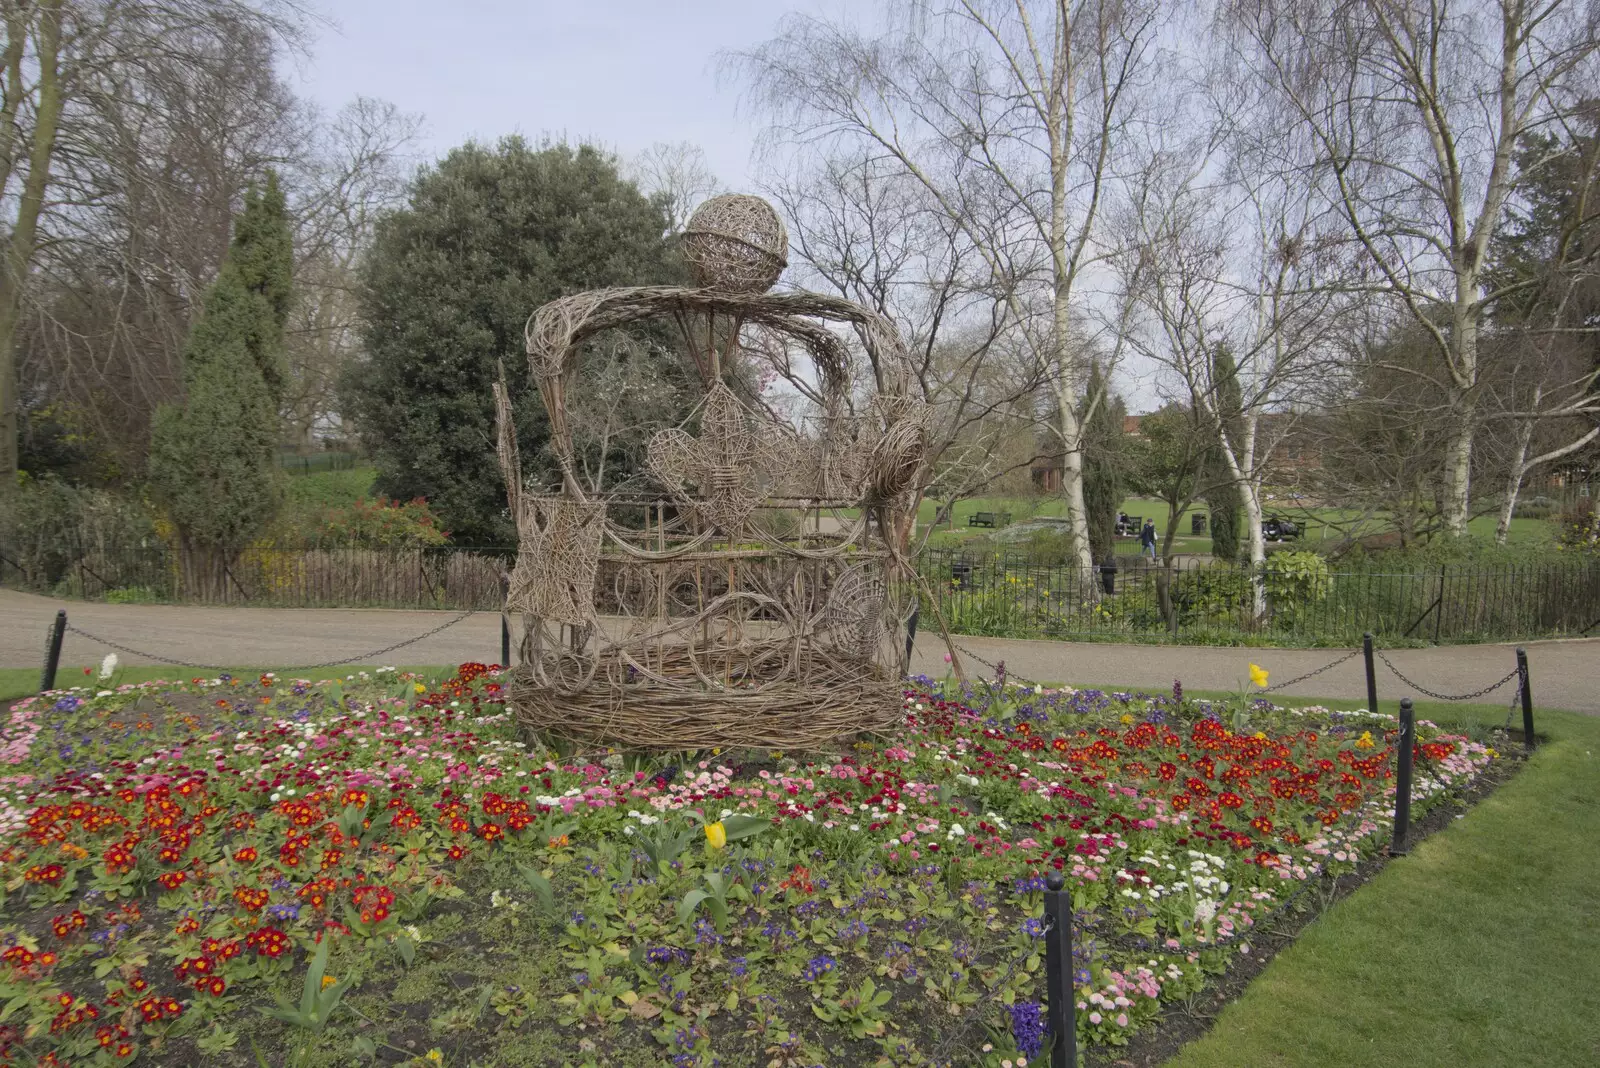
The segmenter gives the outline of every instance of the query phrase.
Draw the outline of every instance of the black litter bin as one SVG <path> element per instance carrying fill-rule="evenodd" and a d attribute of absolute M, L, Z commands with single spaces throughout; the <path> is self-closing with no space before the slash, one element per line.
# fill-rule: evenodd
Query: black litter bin
<path fill-rule="evenodd" d="M 1194 535 L 1204 535 L 1207 530 L 1207 514 L 1196 512 L 1191 517 L 1191 533 Z"/>
<path fill-rule="evenodd" d="M 1113 562 L 1105 562 L 1099 568 L 1104 592 L 1108 595 L 1115 595 L 1116 575 L 1119 567 Z"/>
<path fill-rule="evenodd" d="M 972 570 L 972 565 L 965 561 L 957 561 L 952 563 L 951 570 L 954 588 L 963 589 L 968 587 Z"/>

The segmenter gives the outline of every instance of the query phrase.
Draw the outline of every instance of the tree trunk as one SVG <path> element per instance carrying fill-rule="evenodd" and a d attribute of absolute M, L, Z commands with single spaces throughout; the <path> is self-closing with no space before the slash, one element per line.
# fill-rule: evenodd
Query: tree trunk
<path fill-rule="evenodd" d="M 1442 508 L 1445 529 L 1454 537 L 1465 536 L 1470 515 L 1470 481 L 1476 417 L 1478 314 L 1474 304 L 1478 289 L 1475 271 L 1457 270 L 1456 308 L 1453 325 L 1454 363 L 1450 370 L 1454 382 L 1448 396 L 1453 429 L 1445 450 L 1444 490 Z"/>
<path fill-rule="evenodd" d="M 1096 600 L 1099 587 L 1096 582 L 1088 526 L 1087 509 L 1084 493 L 1082 428 L 1076 412 L 1077 400 L 1076 391 L 1070 382 L 1060 382 L 1057 389 L 1060 412 L 1060 431 L 1063 445 L 1062 462 L 1062 491 L 1075 565 L 1079 573 L 1079 583 L 1086 596 Z"/>
<path fill-rule="evenodd" d="M 19 465 L 20 400 L 16 356 L 16 333 L 36 242 L 37 228 L 52 163 L 62 103 L 58 61 L 63 0 L 42 0 L 37 31 L 38 72 L 38 100 L 29 153 L 29 168 L 16 209 L 16 215 L 0 266 L 0 495 L 8 495 L 15 490 Z"/>
<path fill-rule="evenodd" d="M 1495 538 L 1497 544 L 1505 544 L 1518 500 L 1521 487 L 1527 471 L 1527 456 L 1534 428 L 1534 420 L 1528 419 L 1518 428 L 1517 443 L 1512 458 L 1505 497 L 1496 529 Z"/>
<path fill-rule="evenodd" d="M 1241 494 L 1246 515 L 1248 544 L 1252 591 L 1253 619 L 1259 621 L 1264 618 L 1267 610 L 1264 573 L 1265 560 L 1264 522 L 1259 485 L 1250 480 L 1240 480 Z"/>

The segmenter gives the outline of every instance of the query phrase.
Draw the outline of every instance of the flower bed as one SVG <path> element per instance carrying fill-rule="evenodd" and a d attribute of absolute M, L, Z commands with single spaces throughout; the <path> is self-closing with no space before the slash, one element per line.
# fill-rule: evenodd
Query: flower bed
<path fill-rule="evenodd" d="M 616 1064 L 733 1065 L 1022 1064 L 1043 1050 L 1043 872 L 1061 870 L 1074 897 L 1079 1041 L 1116 1046 L 1248 950 L 1252 927 L 1316 880 L 1352 870 L 1385 843 L 1392 796 L 1391 718 L 1239 701 L 1226 709 L 1181 699 L 992 686 L 950 695 L 928 679 L 908 690 L 903 730 L 824 759 L 716 751 L 642 763 L 618 755 L 560 756 L 516 735 L 493 669 L 466 665 L 440 685 L 386 671 L 316 685 L 268 676 L 54 693 L 12 707 L 0 753 L 0 858 L 6 893 L 0 919 L 0 1063 L 39 1064 Z M 1414 814 L 1480 776 L 1495 752 L 1421 724 Z"/>

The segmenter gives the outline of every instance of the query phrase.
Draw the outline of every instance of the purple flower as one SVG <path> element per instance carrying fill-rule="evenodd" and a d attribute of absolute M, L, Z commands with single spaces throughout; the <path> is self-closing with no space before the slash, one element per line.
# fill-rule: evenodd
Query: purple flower
<path fill-rule="evenodd" d="M 1013 1038 L 1019 1053 L 1030 1059 L 1037 1056 L 1043 1049 L 1046 1027 L 1041 1005 L 1037 1002 L 1017 1002 L 1010 1009 Z"/>
<path fill-rule="evenodd" d="M 809 962 L 804 970 L 804 979 L 808 982 L 816 982 L 824 976 L 834 971 L 837 963 L 834 958 L 826 955 L 821 955 L 814 958 Z"/>

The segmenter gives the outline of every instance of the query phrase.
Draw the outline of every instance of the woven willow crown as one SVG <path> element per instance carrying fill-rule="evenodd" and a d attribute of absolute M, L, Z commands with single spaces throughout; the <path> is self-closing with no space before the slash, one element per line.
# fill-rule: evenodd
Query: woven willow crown
<path fill-rule="evenodd" d="M 899 637 L 913 602 L 910 569 L 895 535 L 909 518 L 908 494 L 925 456 L 928 408 L 908 395 L 907 355 L 892 323 L 869 309 L 839 298 L 804 292 L 768 293 L 786 264 L 787 236 L 775 211 L 758 197 L 724 196 L 710 200 L 693 214 L 681 242 L 699 288 L 645 287 L 588 291 L 547 303 L 531 316 L 526 331 L 529 374 L 547 410 L 560 488 L 536 494 L 524 486 L 507 384 L 497 381 L 498 453 L 520 539 L 505 609 L 522 617 L 521 662 L 512 673 L 511 705 L 534 731 L 589 743 L 664 750 L 728 746 L 807 748 L 892 724 L 900 714 L 905 659 Z M 661 428 L 647 444 L 648 492 L 588 493 L 577 478 L 568 400 L 584 387 L 577 370 L 579 349 L 598 334 L 650 320 L 674 322 L 701 376 L 705 394 L 683 426 Z M 795 426 L 745 402 L 731 383 L 748 331 L 804 352 L 815 366 L 824 401 L 812 427 Z M 884 373 L 874 395 L 853 398 L 851 367 L 858 351 Z"/>

